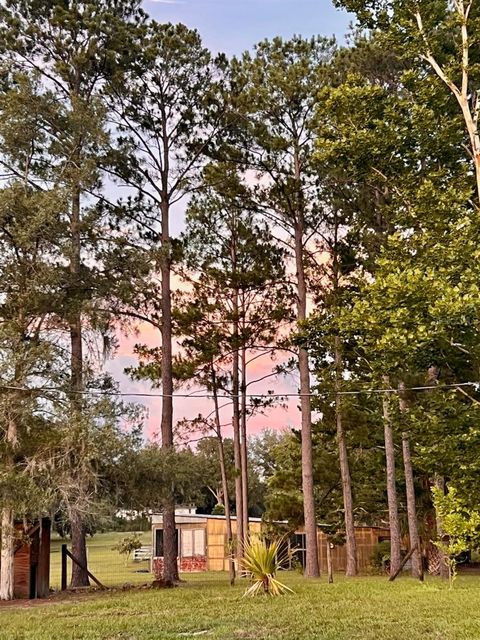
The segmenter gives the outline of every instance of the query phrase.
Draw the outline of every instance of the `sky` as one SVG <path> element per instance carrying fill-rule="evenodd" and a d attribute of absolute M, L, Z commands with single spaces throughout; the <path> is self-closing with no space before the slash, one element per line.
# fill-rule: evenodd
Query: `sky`
<path fill-rule="evenodd" d="M 341 42 L 348 29 L 351 17 L 347 14 L 334 8 L 330 0 L 143 0 L 144 9 L 159 22 L 181 22 L 192 28 L 198 29 L 206 46 L 214 52 L 224 52 L 230 56 L 239 55 L 263 39 L 279 35 L 287 39 L 295 34 L 309 37 L 314 35 L 335 36 Z M 132 382 L 123 372 L 125 368 L 137 364 L 132 352 L 136 343 L 143 343 L 153 346 L 159 345 L 159 332 L 148 326 L 141 326 L 138 335 L 121 336 L 119 349 L 114 360 L 109 365 L 109 369 L 120 383 L 121 392 L 130 393 L 155 393 L 148 383 Z M 296 398 L 289 400 L 288 408 L 275 407 L 268 414 L 254 417 L 249 424 L 249 433 L 256 433 L 265 428 L 277 429 L 299 427 L 299 415 Z M 208 414 L 211 409 L 209 400 L 191 397 L 184 399 L 176 399 L 174 403 L 175 421 L 185 418 L 193 418 L 200 413 Z M 159 432 L 161 398 L 131 398 L 147 408 L 147 426 L 145 436 L 150 437 Z M 279 378 L 251 386 L 250 393 L 263 393 L 274 388 L 276 393 L 295 393 L 298 387 L 294 378 Z M 255 368 L 250 371 L 251 379 L 261 378 L 271 370 L 271 363 L 264 359 L 256 362 Z M 222 422 L 229 423 L 231 418 L 231 407 L 226 407 L 222 413 Z M 224 435 L 231 435 L 228 426 Z"/>
<path fill-rule="evenodd" d="M 254 44 L 266 38 L 271 38 L 277 35 L 287 38 L 295 34 L 307 37 L 319 34 L 327 36 L 335 35 L 341 40 L 348 28 L 350 18 L 346 12 L 335 9 L 330 0 L 144 0 L 143 7 L 152 17 L 162 22 L 181 22 L 200 31 L 206 46 L 215 52 L 222 52 L 232 55 L 241 54 L 244 50 L 251 49 Z"/>

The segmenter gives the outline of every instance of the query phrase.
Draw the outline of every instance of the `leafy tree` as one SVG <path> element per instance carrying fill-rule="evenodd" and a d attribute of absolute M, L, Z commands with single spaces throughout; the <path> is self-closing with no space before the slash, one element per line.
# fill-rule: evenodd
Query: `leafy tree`
<path fill-rule="evenodd" d="M 74 0 L 66 3 L 62 1 L 44 2 L 13 0 L 5 4 L 0 13 L 0 26 L 5 53 L 17 69 L 37 74 L 44 93 L 53 97 L 42 115 L 43 121 L 42 133 L 46 133 L 45 159 L 50 169 L 39 176 L 43 182 L 62 192 L 65 202 L 58 218 L 58 244 L 63 254 L 57 265 L 63 276 L 64 299 L 58 300 L 58 314 L 68 333 L 70 344 L 70 388 L 71 410 L 82 424 L 82 395 L 86 389 L 85 325 L 99 323 L 94 310 L 102 280 L 101 267 L 92 266 L 92 261 L 100 259 L 101 209 L 93 206 L 92 197 L 101 190 L 101 162 L 108 152 L 107 110 L 103 97 L 104 86 L 123 66 L 127 22 L 143 19 L 136 0 L 119 3 L 114 0 L 104 0 L 94 3 Z M 72 551 L 81 563 L 73 565 L 72 586 L 88 586 L 87 563 L 84 526 L 81 513 L 72 513 Z M 103 291 L 108 290 L 103 280 Z"/>
<path fill-rule="evenodd" d="M 417 68 L 428 71 L 442 83 L 446 90 L 456 100 L 468 138 L 468 151 L 473 164 L 476 180 L 476 199 L 480 198 L 480 137 L 478 131 L 478 38 L 480 14 L 478 6 L 470 0 L 438 1 L 426 1 L 410 0 L 406 2 L 394 0 L 339 0 L 335 3 L 356 13 L 360 24 L 365 27 L 378 29 L 386 45 L 393 45 L 397 51 L 403 49 L 404 55 L 417 62 Z"/>
<path fill-rule="evenodd" d="M 480 542 L 480 511 L 469 508 L 457 493 L 454 487 L 450 486 L 448 494 L 444 495 L 439 489 L 433 489 L 433 497 L 435 508 L 441 520 L 445 538 L 439 540 L 436 544 L 445 553 L 448 565 L 450 586 L 452 589 L 456 576 L 457 556 L 469 550 L 477 548 Z"/>
<path fill-rule="evenodd" d="M 1 393 L 0 448 L 1 470 L 1 554 L 0 599 L 13 599 L 13 565 L 15 540 L 14 517 L 36 517 L 51 505 L 51 492 L 41 483 L 43 452 L 48 450 L 51 434 L 50 397 L 41 387 L 57 383 L 63 372 L 63 351 L 56 337 L 54 310 L 60 291 L 60 279 L 52 271 L 51 262 L 58 254 L 55 243 L 57 218 L 64 205 L 63 194 L 50 190 L 37 189 L 32 179 L 35 168 L 42 166 L 43 156 L 41 146 L 44 139 L 39 113 L 51 99 L 38 96 L 36 85 L 32 78 L 7 74 L 5 91 L 0 95 L 0 161 L 6 167 L 0 191 L 0 270 L 2 275 L 0 290 L 0 375 Z"/>
<path fill-rule="evenodd" d="M 133 552 L 138 549 L 142 548 L 141 536 L 137 533 L 133 533 L 125 537 L 115 545 L 112 549 L 118 551 L 120 555 L 125 555 L 125 566 L 127 566 L 130 557 Z"/>

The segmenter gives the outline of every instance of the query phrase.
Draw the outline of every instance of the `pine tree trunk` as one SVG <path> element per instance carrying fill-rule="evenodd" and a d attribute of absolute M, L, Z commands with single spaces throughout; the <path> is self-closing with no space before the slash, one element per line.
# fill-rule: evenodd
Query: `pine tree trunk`
<path fill-rule="evenodd" d="M 353 502 L 352 491 L 352 486 L 345 433 L 343 422 L 341 396 L 339 395 L 342 364 L 340 338 L 336 335 L 335 340 L 336 389 L 336 401 L 335 406 L 338 448 L 342 485 L 346 539 L 346 553 L 347 557 L 346 570 L 346 576 L 352 577 L 357 575 L 358 571 Z"/>
<path fill-rule="evenodd" d="M 226 470 L 225 454 L 220 417 L 220 413 L 218 401 L 216 374 L 212 363 L 211 370 L 211 375 L 215 415 L 215 425 L 218 444 L 220 466 L 222 485 L 224 500 L 228 553 L 228 561 L 230 585 L 234 586 L 236 574 L 235 569 L 233 543 L 233 535 L 231 517 L 228 481 Z"/>
<path fill-rule="evenodd" d="M 240 429 L 239 390 L 239 354 L 238 349 L 234 349 L 232 367 L 232 388 L 233 410 L 233 435 L 234 453 L 235 475 L 235 491 L 236 513 L 236 537 L 237 541 L 236 548 L 236 553 L 239 567 L 243 556 L 245 533 L 243 528 L 244 516 L 242 472 L 241 438 Z"/>
<path fill-rule="evenodd" d="M 232 420 L 233 434 L 235 477 L 236 530 L 236 553 L 239 571 L 243 557 L 245 540 L 244 521 L 244 512 L 245 506 L 243 502 L 242 451 L 240 415 L 240 335 L 240 307 L 239 292 L 237 280 L 237 250 L 235 236 L 233 233 L 230 248 L 230 256 L 232 271 L 232 280 L 233 284 L 232 299 L 232 389 L 233 415 Z M 235 214 L 233 214 L 232 225 L 236 226 Z"/>
<path fill-rule="evenodd" d="M 161 275 L 161 307 L 162 319 L 161 332 L 162 354 L 162 405 L 161 426 L 162 448 L 169 450 L 173 448 L 173 364 L 172 331 L 171 286 L 171 253 L 169 223 L 169 207 L 167 198 L 164 196 L 161 208 L 161 255 L 160 259 Z M 163 513 L 164 572 L 163 579 L 165 584 L 171 586 L 177 583 L 179 579 L 177 556 L 177 545 L 175 519 L 175 505 L 173 502 L 164 506 Z"/>
<path fill-rule="evenodd" d="M 247 373 L 246 358 L 247 356 L 245 346 L 241 351 L 241 461 L 242 483 L 243 524 L 243 532 L 246 539 L 249 534 L 248 494 L 248 462 L 247 419 L 247 400 L 246 396 L 247 390 Z"/>
<path fill-rule="evenodd" d="M 71 587 L 85 587 L 90 585 L 87 569 L 88 564 L 86 538 L 86 529 L 82 517 L 76 508 L 70 515 L 72 554 L 79 562 L 82 566 L 78 565 L 72 561 L 72 568 Z"/>
<path fill-rule="evenodd" d="M 387 483 L 387 491 L 390 531 L 390 543 L 391 547 L 390 558 L 390 575 L 394 575 L 397 571 L 401 562 L 401 535 L 399 521 L 396 485 L 395 458 L 394 440 L 389 407 L 389 399 L 388 394 L 384 394 L 383 401 L 384 433 L 386 461 Z M 385 376 L 383 380 L 385 386 L 390 387 L 390 382 L 388 376 Z"/>
<path fill-rule="evenodd" d="M 3 507 L 1 514 L 1 528 L 0 579 L 0 600 L 12 600 L 14 597 L 14 546 L 15 540 L 14 533 L 14 513 L 12 508 L 8 507 Z"/>
<path fill-rule="evenodd" d="M 415 549 L 412 555 L 411 561 L 412 565 L 412 577 L 423 580 L 423 571 L 421 547 L 420 537 L 418 531 L 418 522 L 416 508 L 413 467 L 412 468 L 409 434 L 406 432 L 402 432 L 402 447 L 406 489 L 407 513 L 409 532 L 410 549 Z M 403 382 L 399 384 L 399 401 L 401 414 L 405 415 L 407 408 L 406 400 L 404 396 L 405 386 Z"/>
<path fill-rule="evenodd" d="M 314 494 L 313 469 L 312 424 L 311 411 L 310 386 L 310 375 L 307 349 L 300 347 L 298 355 L 298 365 L 300 380 L 301 429 L 302 473 L 302 483 L 304 507 L 304 517 L 306 540 L 306 557 L 305 576 L 310 577 L 318 577 L 320 573 L 318 554 L 317 529 Z M 297 320 L 299 324 L 306 319 L 307 301 L 307 293 L 303 260 L 304 256 L 303 239 L 304 231 L 302 221 L 295 224 L 295 252 L 297 279 Z"/>
<path fill-rule="evenodd" d="M 226 473 L 225 456 L 222 436 L 219 436 L 219 454 L 224 501 L 226 528 L 228 551 L 228 561 L 230 585 L 234 586 L 236 576 L 232 544 L 233 546 L 233 535 L 229 500 L 228 481 Z"/>
<path fill-rule="evenodd" d="M 83 390 L 83 334 L 81 312 L 79 308 L 74 307 L 69 321 L 71 354 L 71 364 L 72 412 L 73 416 L 77 415 L 81 419 L 83 404 L 82 394 Z M 73 588 L 90 586 L 87 570 L 86 529 L 83 520 L 83 513 L 75 507 L 75 500 L 73 500 L 69 512 L 72 546 L 72 553 L 82 564 L 84 569 L 73 563 L 71 584 Z M 73 190 L 72 196 L 70 225 L 71 245 L 70 269 L 73 287 L 79 285 L 81 276 L 81 208 L 80 201 L 81 193 L 80 186 L 76 185 Z M 74 304 L 78 303 L 74 299 Z"/>

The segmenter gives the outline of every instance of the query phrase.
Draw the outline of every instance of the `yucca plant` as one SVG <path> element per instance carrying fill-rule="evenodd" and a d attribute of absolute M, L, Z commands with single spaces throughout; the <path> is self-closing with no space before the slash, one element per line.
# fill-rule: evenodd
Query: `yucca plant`
<path fill-rule="evenodd" d="M 288 592 L 293 593 L 291 589 L 276 579 L 276 575 L 278 571 L 289 559 L 290 553 L 284 539 L 280 538 L 272 541 L 268 541 L 258 538 L 249 538 L 244 545 L 244 553 L 241 563 L 243 568 L 252 581 L 252 583 L 245 592 L 244 596 L 248 596 L 252 597 L 257 595 L 264 594 L 272 596 L 277 596 L 282 595 Z"/>

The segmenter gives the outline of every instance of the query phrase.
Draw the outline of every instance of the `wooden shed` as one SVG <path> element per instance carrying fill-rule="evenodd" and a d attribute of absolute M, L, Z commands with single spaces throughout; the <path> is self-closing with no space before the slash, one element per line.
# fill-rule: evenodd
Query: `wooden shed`
<path fill-rule="evenodd" d="M 228 571 L 226 520 L 224 516 L 196 514 L 192 508 L 177 511 L 176 520 L 178 561 L 180 572 Z M 356 536 L 359 570 L 366 569 L 370 563 L 370 559 L 376 545 L 383 540 L 391 538 L 389 528 L 371 527 L 356 527 Z M 152 519 L 152 570 L 157 574 L 163 574 L 163 516 L 153 514 Z M 346 546 L 337 546 L 332 549 L 332 562 L 335 571 L 346 571 Z M 305 561 L 305 533 L 300 529 L 291 537 L 291 543 L 297 550 L 297 557 L 303 565 Z M 319 526 L 318 531 L 319 558 L 322 572 L 326 570 L 327 537 Z M 250 534 L 261 533 L 262 523 L 260 518 L 249 518 Z M 232 520 L 233 535 L 236 533 L 236 519 L 233 515 Z"/>
<path fill-rule="evenodd" d="M 31 599 L 48 597 L 50 585 L 50 550 L 51 522 L 49 518 L 43 518 L 25 526 L 23 522 L 16 522 L 15 527 L 19 534 L 19 538 L 15 548 L 14 563 L 14 599 Z"/>
<path fill-rule="evenodd" d="M 180 572 L 228 571 L 226 520 L 224 516 L 196 514 L 192 510 L 187 509 L 177 511 L 176 518 L 178 563 Z M 152 571 L 160 575 L 163 571 L 163 515 L 153 514 L 152 519 Z M 250 518 L 249 523 L 250 534 L 261 533 L 261 518 Z M 236 517 L 232 515 L 232 525 L 233 535 L 236 535 Z"/>
<path fill-rule="evenodd" d="M 376 546 L 382 541 L 390 539 L 390 532 L 389 528 L 381 527 L 368 527 L 360 526 L 355 528 L 355 533 L 357 552 L 358 569 L 361 571 L 367 569 L 370 564 L 372 555 Z M 342 572 L 346 570 L 347 558 L 345 545 L 339 545 L 331 548 L 331 554 L 333 570 Z M 321 571 L 327 571 L 327 544 L 329 544 L 327 535 L 323 532 L 321 527 L 318 527 L 317 534 L 319 561 Z M 301 530 L 294 534 L 295 545 L 299 550 L 298 554 L 303 566 L 305 566 L 305 533 Z"/>

